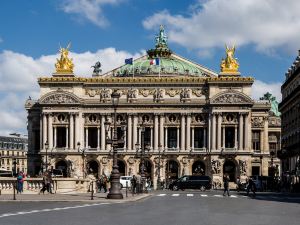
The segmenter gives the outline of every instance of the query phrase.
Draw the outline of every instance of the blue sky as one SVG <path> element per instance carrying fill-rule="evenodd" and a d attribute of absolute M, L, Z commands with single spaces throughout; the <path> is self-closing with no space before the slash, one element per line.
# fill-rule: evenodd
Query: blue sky
<path fill-rule="evenodd" d="M 90 76 L 91 72 L 90 66 L 99 59 L 102 63 L 105 71 L 109 70 L 121 64 L 127 56 L 138 57 L 148 49 L 154 47 L 154 38 L 158 31 L 160 23 L 164 25 L 169 38 L 169 47 L 176 53 L 194 61 L 218 72 L 221 58 L 224 57 L 224 44 L 236 44 L 236 56 L 239 61 L 241 74 L 253 76 L 257 81 L 254 86 L 253 97 L 257 98 L 268 91 L 280 98 L 280 85 L 284 80 L 284 74 L 291 65 L 298 52 L 300 45 L 300 20 L 298 15 L 300 10 L 300 3 L 296 0 L 279 1 L 275 0 L 196 0 L 187 1 L 179 0 L 42 0 L 29 0 L 25 1 L 11 0 L 1 0 L 0 8 L 0 104 L 4 106 L 0 111 L 0 135 L 4 135 L 10 132 L 26 133 L 26 113 L 23 108 L 24 102 L 29 95 L 38 98 L 39 96 L 36 78 L 42 75 L 51 75 L 54 70 L 54 65 L 59 45 L 66 46 L 68 42 L 72 41 L 71 54 L 74 59 L 76 75 Z"/>

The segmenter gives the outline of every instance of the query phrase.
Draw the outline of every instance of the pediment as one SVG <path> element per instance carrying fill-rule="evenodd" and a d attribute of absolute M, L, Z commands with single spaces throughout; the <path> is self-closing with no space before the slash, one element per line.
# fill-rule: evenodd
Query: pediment
<path fill-rule="evenodd" d="M 219 93 L 213 97 L 211 98 L 210 103 L 213 104 L 253 104 L 254 102 L 251 98 L 243 93 L 235 91 L 225 91 L 227 92 L 223 92 Z"/>
<path fill-rule="evenodd" d="M 63 91 L 53 91 L 41 97 L 39 102 L 41 103 L 39 104 L 80 104 L 80 98 L 79 98 L 75 95 L 71 93 Z"/>

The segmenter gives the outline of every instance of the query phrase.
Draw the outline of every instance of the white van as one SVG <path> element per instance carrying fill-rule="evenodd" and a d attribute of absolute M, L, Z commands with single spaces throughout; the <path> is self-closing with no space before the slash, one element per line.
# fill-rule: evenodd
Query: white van
<path fill-rule="evenodd" d="M 128 188 L 131 187 L 131 182 L 132 176 L 120 176 L 120 180 L 121 188 L 126 188 L 126 180 L 127 182 L 127 186 Z"/>

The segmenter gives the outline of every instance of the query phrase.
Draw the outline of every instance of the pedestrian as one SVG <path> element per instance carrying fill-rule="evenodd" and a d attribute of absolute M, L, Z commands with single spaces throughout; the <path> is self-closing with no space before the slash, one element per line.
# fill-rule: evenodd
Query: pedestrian
<path fill-rule="evenodd" d="M 226 192 L 228 196 L 230 196 L 229 189 L 229 180 L 230 180 L 228 175 L 225 174 L 223 178 L 224 187 L 224 191 L 223 195 L 224 197 Z"/>
<path fill-rule="evenodd" d="M 102 186 L 104 190 L 104 193 L 108 192 L 107 191 L 107 187 L 108 179 L 106 175 L 103 175 L 103 179 Z"/>
<path fill-rule="evenodd" d="M 53 180 L 52 179 L 52 175 L 49 171 L 47 174 L 47 178 L 46 182 L 48 183 L 46 183 L 47 191 L 48 193 L 53 194 L 52 190 L 52 186 Z"/>
<path fill-rule="evenodd" d="M 44 193 L 47 189 L 47 178 L 48 180 L 47 176 L 47 172 L 46 171 L 43 175 L 42 182 L 42 187 L 39 193 L 39 194 L 41 193 L 45 194 Z"/>
<path fill-rule="evenodd" d="M 17 194 L 20 193 L 20 195 L 23 191 L 23 186 L 24 178 L 22 172 L 19 172 L 17 178 Z"/>
<path fill-rule="evenodd" d="M 237 187 L 236 188 L 238 193 L 241 189 L 241 185 L 242 186 L 239 175 L 237 178 L 236 184 L 237 182 Z"/>
<path fill-rule="evenodd" d="M 141 185 L 142 187 L 141 179 L 141 175 L 138 173 L 136 176 L 136 191 L 138 194 L 142 192 L 142 188 Z"/>
<path fill-rule="evenodd" d="M 96 181 L 97 188 L 97 192 L 100 193 L 101 193 L 102 186 L 103 182 L 103 176 L 101 175 Z"/>
<path fill-rule="evenodd" d="M 248 179 L 247 192 L 247 196 L 249 195 L 250 189 L 253 193 L 253 197 L 257 196 L 256 195 L 256 186 L 252 178 L 251 177 Z"/>

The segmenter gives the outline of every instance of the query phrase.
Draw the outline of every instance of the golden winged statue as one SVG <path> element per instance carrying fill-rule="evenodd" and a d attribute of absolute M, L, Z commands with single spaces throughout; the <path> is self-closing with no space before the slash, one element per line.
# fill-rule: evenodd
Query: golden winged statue
<path fill-rule="evenodd" d="M 231 48 L 230 48 L 226 45 L 225 44 L 226 52 L 226 57 L 224 60 L 223 58 L 220 67 L 221 65 L 221 72 L 224 73 L 238 73 L 239 64 L 234 56 L 235 50 L 235 46 L 234 46 Z"/>
<path fill-rule="evenodd" d="M 72 59 L 68 57 L 69 51 L 71 44 L 70 42 L 66 48 L 63 48 L 61 46 L 59 51 L 61 55 L 60 54 L 60 59 L 57 59 L 57 61 L 55 65 L 56 69 L 56 73 L 73 73 L 74 63 L 73 65 Z"/>

